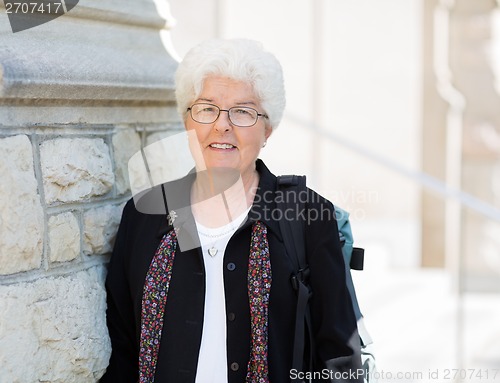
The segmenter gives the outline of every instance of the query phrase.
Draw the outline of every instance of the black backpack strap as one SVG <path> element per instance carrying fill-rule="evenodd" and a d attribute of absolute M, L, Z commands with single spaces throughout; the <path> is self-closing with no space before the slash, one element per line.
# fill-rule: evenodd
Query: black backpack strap
<path fill-rule="evenodd" d="M 307 193 L 306 180 L 306 176 L 288 175 L 278 176 L 278 190 L 284 195 L 277 199 L 277 207 L 282 213 L 279 222 L 280 228 L 288 253 L 292 257 L 292 261 L 299 273 L 303 270 L 307 270 L 307 264 L 305 252 L 305 240 L 304 236 L 305 230 L 304 226 L 305 222 L 299 219 L 299 214 L 305 207 L 302 199 L 298 197 L 300 193 Z"/>
<path fill-rule="evenodd" d="M 300 212 L 306 208 L 300 193 L 307 193 L 306 182 L 306 176 L 287 175 L 278 177 L 278 191 L 283 194 L 281 198 L 277 198 L 277 208 L 281 211 L 282 215 L 279 224 L 286 250 L 296 271 L 292 278 L 291 282 L 298 295 L 295 323 L 295 331 L 292 368 L 298 371 L 303 371 L 305 336 L 305 327 L 308 331 L 310 350 L 310 364 L 312 364 L 312 354 L 313 348 L 312 327 L 308 305 L 310 294 L 310 290 L 307 284 L 309 273 L 306 256 L 305 237 L 305 221 L 301 217 Z M 297 379 L 296 382 L 301 381 Z"/>

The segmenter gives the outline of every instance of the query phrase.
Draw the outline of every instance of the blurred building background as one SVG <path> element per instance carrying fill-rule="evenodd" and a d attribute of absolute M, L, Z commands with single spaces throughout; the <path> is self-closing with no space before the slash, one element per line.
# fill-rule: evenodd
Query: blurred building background
<path fill-rule="evenodd" d="M 397 381 L 447 381 L 446 369 L 490 368 L 490 379 L 500 364 L 500 3 L 493 0 L 313 0 L 275 0 L 271 1 L 213 0 L 201 3 L 193 0 L 170 0 L 171 11 L 177 22 L 171 33 L 173 46 L 181 57 L 191 46 L 208 37 L 245 37 L 259 40 L 279 58 L 284 68 L 288 103 L 284 119 L 261 155 L 276 173 L 306 173 L 310 185 L 350 212 L 356 243 L 366 249 L 364 272 L 353 272 L 368 328 L 374 337 L 380 370 L 393 375 L 393 382 L 398 372 L 409 373 Z M 463 381 L 480 381 L 479 376 L 467 376 Z M 379 381 L 392 381 L 387 374 Z"/>

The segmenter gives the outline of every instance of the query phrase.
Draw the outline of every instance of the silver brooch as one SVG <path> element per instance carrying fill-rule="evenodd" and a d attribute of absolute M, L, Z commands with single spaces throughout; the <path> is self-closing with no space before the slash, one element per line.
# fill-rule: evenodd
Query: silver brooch
<path fill-rule="evenodd" d="M 175 220 L 178 216 L 176 212 L 173 210 L 171 210 L 167 216 L 168 224 L 172 226 Z"/>

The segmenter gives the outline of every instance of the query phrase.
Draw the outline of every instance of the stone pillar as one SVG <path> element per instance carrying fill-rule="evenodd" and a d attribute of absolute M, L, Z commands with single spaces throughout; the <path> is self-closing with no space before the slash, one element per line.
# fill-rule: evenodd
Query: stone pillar
<path fill-rule="evenodd" d="M 500 36 L 493 32 L 500 30 L 499 3 L 493 0 L 456 0 L 450 16 L 450 65 L 457 89 L 464 95 L 466 102 L 463 119 L 462 176 L 461 186 L 463 190 L 496 207 L 500 207 L 500 95 L 497 87 L 499 62 L 494 61 L 494 53 L 498 54 L 500 47 Z M 463 279 L 462 288 L 469 291 L 500 290 L 500 242 L 498 234 L 500 230 L 500 223 L 480 215 L 468 209 L 462 209 L 462 273 Z"/>
<path fill-rule="evenodd" d="M 7 17 L 0 18 L 0 348 L 0 382 L 97 382 L 107 366 L 110 350 L 105 321 L 105 298 L 104 281 L 106 268 L 123 205 L 130 196 L 127 174 L 127 160 L 147 141 L 168 131 L 182 129 L 174 105 L 173 76 L 177 63 L 163 45 L 160 33 L 168 29 L 167 20 L 160 16 L 153 0 L 88 0 L 81 1 L 64 15 L 33 28 L 13 33 Z M 5 16 L 3 1 L 0 5 L 0 15 Z"/>

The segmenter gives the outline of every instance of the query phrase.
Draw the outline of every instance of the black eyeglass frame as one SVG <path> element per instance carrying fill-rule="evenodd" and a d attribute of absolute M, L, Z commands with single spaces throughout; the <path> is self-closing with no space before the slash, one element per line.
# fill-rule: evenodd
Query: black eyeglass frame
<path fill-rule="evenodd" d="M 235 126 L 242 127 L 251 127 L 255 125 L 258 121 L 258 117 L 263 117 L 269 120 L 269 118 L 266 114 L 260 113 L 255 109 L 250 107 L 244 106 L 235 106 L 225 110 L 214 104 L 208 103 L 195 103 L 186 109 L 186 112 L 190 112 L 191 117 L 195 122 L 203 124 L 212 124 L 216 122 L 220 116 L 220 112 L 228 112 L 228 118 L 231 124 Z M 217 117 L 211 122 L 201 122 L 195 119 L 192 114 L 192 107 L 196 105 L 207 105 L 215 107 L 219 110 Z M 256 113 L 257 117 L 254 123 L 250 125 L 243 125 L 235 124 L 232 120 L 230 116 L 230 110 L 235 109 L 248 109 L 252 110 Z"/>

